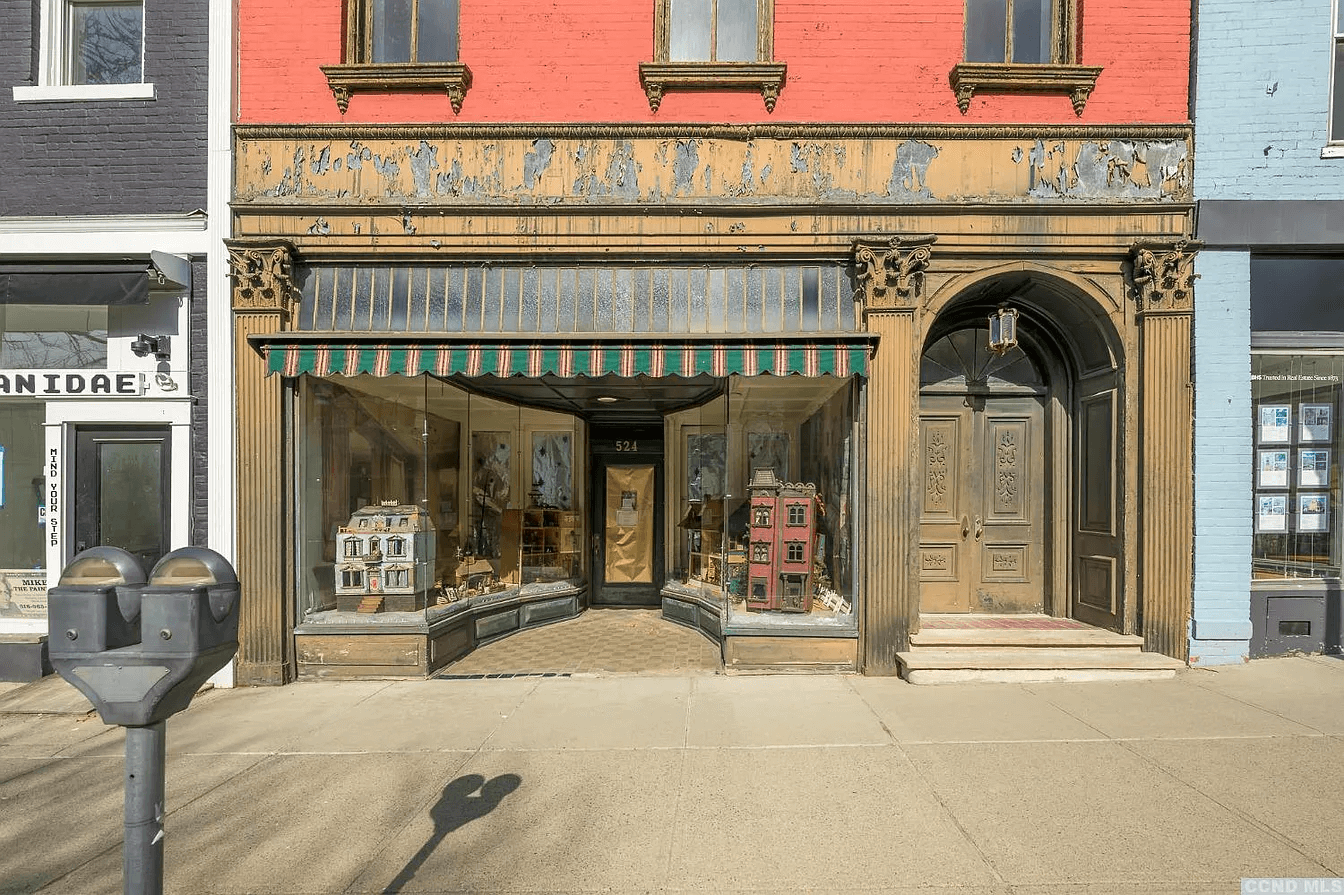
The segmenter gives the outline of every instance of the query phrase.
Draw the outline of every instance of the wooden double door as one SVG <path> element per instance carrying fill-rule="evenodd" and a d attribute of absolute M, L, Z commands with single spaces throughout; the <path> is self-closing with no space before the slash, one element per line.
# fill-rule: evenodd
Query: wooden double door
<path fill-rule="evenodd" d="M 984 613 L 1043 612 L 1046 606 L 1046 452 L 1044 396 L 1028 394 L 923 394 L 920 418 L 921 478 L 919 567 L 921 612 Z"/>

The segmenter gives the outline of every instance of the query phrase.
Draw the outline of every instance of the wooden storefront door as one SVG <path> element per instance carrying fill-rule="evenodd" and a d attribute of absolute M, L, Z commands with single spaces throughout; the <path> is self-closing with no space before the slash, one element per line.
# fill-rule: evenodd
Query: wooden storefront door
<path fill-rule="evenodd" d="M 921 396 L 921 421 L 920 606 L 921 612 L 1043 612 L 1046 604 L 1045 561 L 1045 456 L 1044 405 L 1041 395 L 932 394 Z"/>

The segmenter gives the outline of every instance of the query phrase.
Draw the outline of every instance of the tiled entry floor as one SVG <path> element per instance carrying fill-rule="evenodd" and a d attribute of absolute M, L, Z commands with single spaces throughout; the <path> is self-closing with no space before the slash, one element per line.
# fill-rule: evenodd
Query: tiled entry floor
<path fill-rule="evenodd" d="M 610 609 L 587 609 L 579 617 L 514 634 L 484 646 L 442 669 L 436 676 L 597 673 L 716 673 L 723 670 L 719 646 L 701 633 L 663 619 L 659 609 Z"/>

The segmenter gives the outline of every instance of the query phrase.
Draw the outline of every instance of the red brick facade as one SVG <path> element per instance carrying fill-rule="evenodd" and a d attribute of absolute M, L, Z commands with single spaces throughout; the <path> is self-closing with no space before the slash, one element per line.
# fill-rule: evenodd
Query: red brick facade
<path fill-rule="evenodd" d="M 288 0 L 239 0 L 239 123 L 733 122 L 1090 123 L 1183 123 L 1188 117 L 1189 6 L 1158 0 L 1091 0 L 1081 4 L 1080 64 L 1104 67 L 1081 118 L 1063 95 L 976 95 L 966 115 L 960 114 L 947 75 L 962 54 L 963 0 L 911 0 L 879 6 L 779 0 L 775 2 L 774 57 L 788 65 L 788 77 L 773 114 L 767 113 L 760 96 L 750 92 L 668 92 L 658 113 L 652 113 L 639 81 L 638 63 L 653 60 L 653 0 L 592 3 L 522 0 L 505 6 L 462 0 L 460 58 L 471 68 L 475 81 L 458 116 L 443 93 L 354 96 L 342 118 L 319 66 L 341 62 L 342 0 L 315 0 L 300 9 Z"/>

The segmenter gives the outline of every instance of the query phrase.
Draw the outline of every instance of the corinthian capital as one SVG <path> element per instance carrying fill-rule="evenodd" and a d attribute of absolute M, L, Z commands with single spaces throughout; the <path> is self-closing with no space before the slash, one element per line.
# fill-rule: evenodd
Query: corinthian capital
<path fill-rule="evenodd" d="M 235 312 L 274 312 L 288 320 L 298 296 L 293 277 L 294 248 L 291 244 L 281 241 L 251 243 L 235 242 L 228 246 L 231 278 L 233 282 L 233 308 Z"/>
<path fill-rule="evenodd" d="M 1132 251 L 1133 285 L 1138 312 L 1161 311 L 1190 311 L 1193 307 L 1193 284 L 1198 275 L 1194 273 L 1194 258 L 1202 243 L 1190 240 L 1182 240 L 1174 243 L 1162 244 L 1137 244 Z"/>
<path fill-rule="evenodd" d="M 917 305 L 923 293 L 924 273 L 931 259 L 931 248 L 936 239 L 934 235 L 907 237 L 897 235 L 884 242 L 855 241 L 854 258 L 865 312 L 911 308 Z"/>

